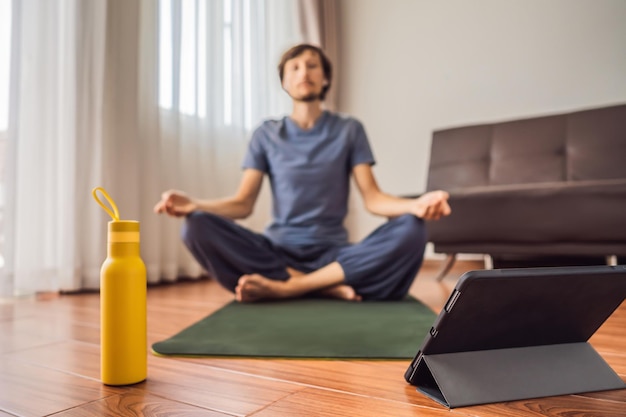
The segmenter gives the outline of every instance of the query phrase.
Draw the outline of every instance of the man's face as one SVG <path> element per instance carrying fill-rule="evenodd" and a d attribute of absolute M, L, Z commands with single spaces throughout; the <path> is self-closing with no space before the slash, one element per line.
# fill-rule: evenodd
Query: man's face
<path fill-rule="evenodd" d="M 326 82 L 320 57 L 316 52 L 309 50 L 305 50 L 302 54 L 287 61 L 284 66 L 283 83 L 283 87 L 293 100 L 307 102 L 320 100 L 320 95 Z"/>

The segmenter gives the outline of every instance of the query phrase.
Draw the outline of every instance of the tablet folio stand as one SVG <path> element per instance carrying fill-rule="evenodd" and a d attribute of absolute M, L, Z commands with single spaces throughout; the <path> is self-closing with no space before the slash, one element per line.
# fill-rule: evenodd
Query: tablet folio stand
<path fill-rule="evenodd" d="M 612 279 L 605 294 L 611 294 L 604 308 L 591 308 L 590 316 L 594 316 L 587 324 L 585 340 L 566 343 L 536 344 L 528 346 L 462 351 L 446 351 L 445 342 L 434 349 L 429 349 L 436 341 L 440 328 L 445 328 L 442 324 L 468 283 L 461 280 L 457 286 L 461 291 L 455 290 L 405 374 L 405 379 L 423 393 L 449 408 L 541 397 L 626 388 L 625 384 L 586 340 L 620 304 L 626 290 L 626 267 L 619 267 L 624 269 L 621 279 Z M 480 271 L 479 279 L 499 272 Z M 467 315 L 472 303 L 467 303 L 461 310 Z M 567 341 L 575 338 L 567 337 L 556 336 L 555 340 L 561 338 Z M 430 351 L 442 350 L 446 353 L 421 353 Z M 603 281 L 599 278 L 597 284 L 602 287 Z M 508 301 L 505 293 L 502 306 Z M 582 321 L 580 316 L 573 321 Z M 479 303 L 474 308 L 482 308 Z M 540 287 L 536 287 L 536 291 L 541 291 Z M 516 322 L 511 327 L 519 326 Z M 454 340 L 448 337 L 447 342 Z M 597 296 L 603 295 L 596 291 Z"/>
<path fill-rule="evenodd" d="M 624 383 L 588 343 L 567 344 L 493 350 L 432 355 L 423 355 L 416 367 L 413 382 L 419 390 L 442 404 L 451 408 L 480 404 L 559 395 L 625 388 Z"/>

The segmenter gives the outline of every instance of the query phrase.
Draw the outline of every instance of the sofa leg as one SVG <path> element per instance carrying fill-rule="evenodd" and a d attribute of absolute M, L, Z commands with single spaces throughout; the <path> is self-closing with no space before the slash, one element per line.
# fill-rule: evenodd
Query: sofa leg
<path fill-rule="evenodd" d="M 484 260 L 484 269 L 488 270 L 492 270 L 494 268 L 493 259 L 491 255 L 487 254 L 485 254 L 483 258 Z"/>
<path fill-rule="evenodd" d="M 454 264 L 456 260 L 456 254 L 454 253 L 452 254 L 447 254 L 446 259 L 442 268 L 436 277 L 436 281 L 441 282 L 450 270 Z"/>
<path fill-rule="evenodd" d="M 616 266 L 617 264 L 617 256 L 615 255 L 610 255 L 606 256 L 606 264 L 610 266 Z"/>

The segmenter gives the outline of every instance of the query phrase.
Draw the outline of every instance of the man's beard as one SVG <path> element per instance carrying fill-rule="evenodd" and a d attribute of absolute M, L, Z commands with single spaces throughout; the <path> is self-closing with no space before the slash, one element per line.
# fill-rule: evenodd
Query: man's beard
<path fill-rule="evenodd" d="M 322 93 L 314 93 L 314 92 L 307 95 L 300 97 L 295 97 L 290 94 L 289 94 L 292 99 L 296 101 L 304 102 L 308 102 L 306 103 L 317 101 L 317 100 L 322 101 Z"/>

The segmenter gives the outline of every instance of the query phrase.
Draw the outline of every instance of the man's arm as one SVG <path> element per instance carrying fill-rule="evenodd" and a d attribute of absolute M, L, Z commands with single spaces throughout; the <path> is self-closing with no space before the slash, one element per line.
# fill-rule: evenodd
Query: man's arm
<path fill-rule="evenodd" d="M 242 219 L 248 217 L 252 212 L 260 191 L 262 185 L 264 172 L 253 169 L 245 169 L 237 192 L 234 196 L 220 199 L 215 199 L 211 200 L 194 198 L 179 190 L 169 190 L 163 193 L 160 200 L 153 209 L 155 213 L 166 213 L 172 216 L 179 217 L 186 215 L 193 211 L 203 211 L 233 219 Z"/>
<path fill-rule="evenodd" d="M 370 164 L 358 164 L 353 169 L 353 175 L 359 190 L 363 198 L 365 206 L 370 213 L 386 217 L 396 217 L 405 214 L 410 213 L 425 220 L 436 220 L 443 216 L 450 215 L 451 209 L 447 202 L 449 195 L 446 191 L 434 191 L 426 193 L 416 199 L 403 198 L 392 196 L 381 191 L 377 183 Z"/>

